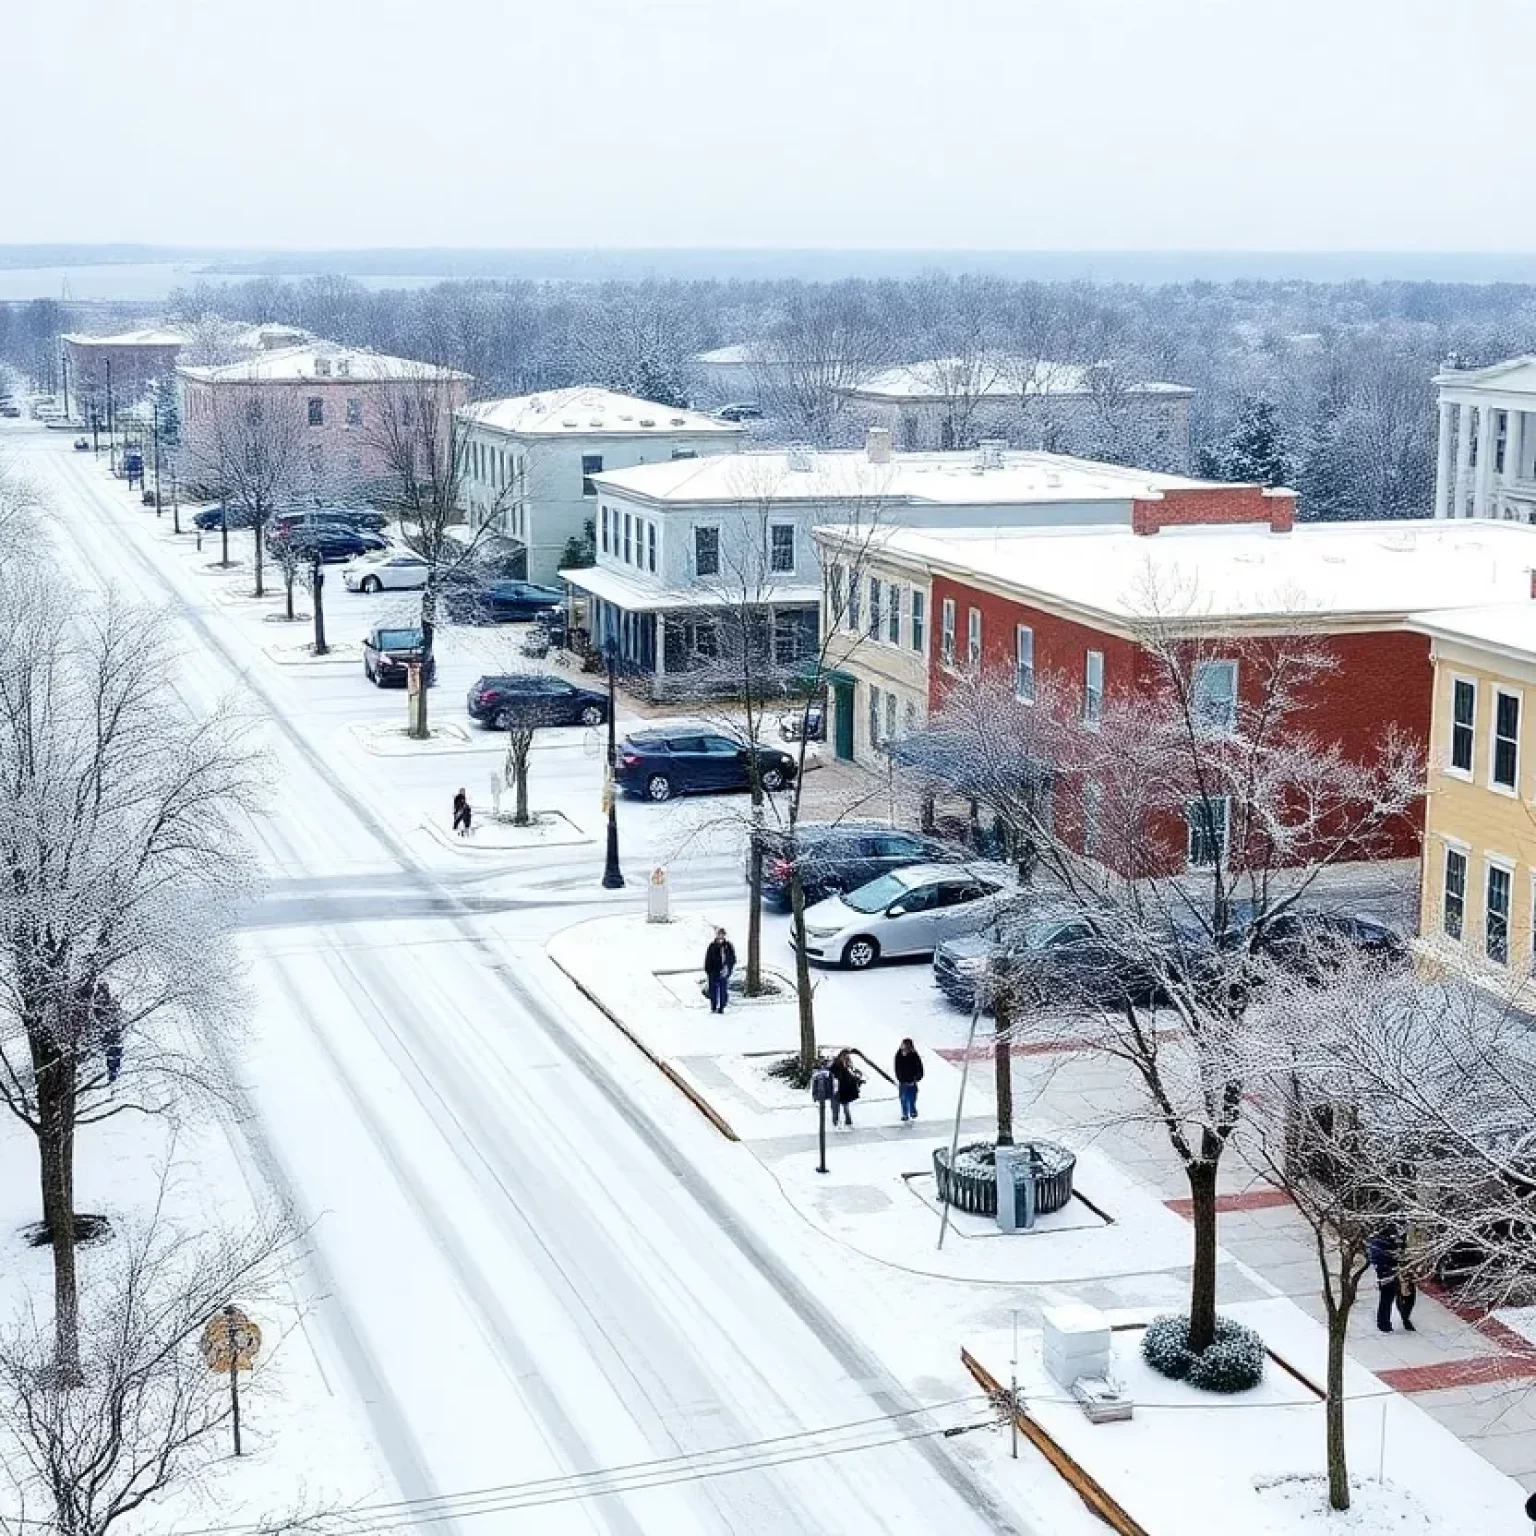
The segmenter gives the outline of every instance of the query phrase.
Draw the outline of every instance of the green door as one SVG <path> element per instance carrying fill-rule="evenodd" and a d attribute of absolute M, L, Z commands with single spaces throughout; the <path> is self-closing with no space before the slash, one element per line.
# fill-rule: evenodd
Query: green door
<path fill-rule="evenodd" d="M 852 760 L 854 755 L 854 687 L 852 683 L 838 681 L 833 684 L 834 708 L 835 754 L 839 760 Z"/>

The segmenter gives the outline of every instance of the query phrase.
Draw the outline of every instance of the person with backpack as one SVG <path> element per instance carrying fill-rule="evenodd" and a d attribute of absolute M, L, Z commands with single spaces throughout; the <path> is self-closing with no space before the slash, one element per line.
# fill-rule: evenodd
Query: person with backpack
<path fill-rule="evenodd" d="M 723 928 L 717 928 L 712 941 L 706 950 L 704 966 L 711 1012 L 715 1014 L 723 1014 L 728 1003 L 730 979 L 736 964 L 736 953 Z"/>
<path fill-rule="evenodd" d="M 924 1075 L 924 1063 L 911 1038 L 903 1038 L 894 1059 L 894 1073 L 898 1086 L 902 1122 L 916 1122 L 918 1087 Z"/>
<path fill-rule="evenodd" d="M 833 1079 L 832 1118 L 835 1129 L 841 1121 L 852 1130 L 851 1105 L 859 1096 L 862 1084 L 862 1074 L 853 1066 L 849 1049 L 844 1048 L 834 1057 L 831 1068 Z"/>

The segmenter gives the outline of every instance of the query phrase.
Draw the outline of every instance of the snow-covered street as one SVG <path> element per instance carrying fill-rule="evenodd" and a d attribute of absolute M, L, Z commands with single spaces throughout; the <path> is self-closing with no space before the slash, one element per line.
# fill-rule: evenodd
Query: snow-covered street
<path fill-rule="evenodd" d="M 534 807 L 561 811 L 578 835 L 524 851 L 454 848 L 425 828 L 462 783 L 482 802 L 495 744 L 474 732 L 455 751 L 386 756 L 368 750 L 368 726 L 403 718 L 404 695 L 370 690 L 355 660 L 310 668 L 279 665 L 264 648 L 304 634 L 265 620 L 281 603 L 245 604 L 229 575 L 208 573 L 218 541 L 179 539 L 63 437 L 27 426 L 0 440 L 52 497 L 62 555 L 81 583 L 171 610 L 185 645 L 182 692 L 199 709 L 233 694 L 271 755 L 271 807 L 254 829 L 269 884 L 245 934 L 257 1003 L 238 1064 L 250 1111 L 235 1140 L 244 1167 L 312 1224 L 313 1310 L 303 1326 L 339 1411 L 394 1485 L 344 1490 L 365 1507 L 405 1499 L 393 1519 L 492 1514 L 476 1528 L 619 1532 L 975 1532 L 1034 1528 L 997 1504 L 961 1451 L 934 1431 L 987 1419 L 985 1402 L 935 1382 L 929 1412 L 876 1354 L 808 1232 L 782 1209 L 753 1207 L 753 1173 L 617 1042 L 596 1037 L 579 993 L 543 957 L 548 936 L 582 917 L 637 906 L 651 862 L 669 861 L 677 888 L 694 896 L 739 891 L 739 858 L 709 805 L 620 806 L 628 891 L 600 891 L 599 744 L 583 729 L 558 730 L 535 752 Z M 463 691 L 507 640 L 452 634 L 432 701 L 437 720 L 463 725 Z M 330 634 L 347 643 L 401 598 L 355 598 L 334 578 L 325 587 Z M 303 1463 L 307 1448 L 276 1446 L 273 1470 Z"/>

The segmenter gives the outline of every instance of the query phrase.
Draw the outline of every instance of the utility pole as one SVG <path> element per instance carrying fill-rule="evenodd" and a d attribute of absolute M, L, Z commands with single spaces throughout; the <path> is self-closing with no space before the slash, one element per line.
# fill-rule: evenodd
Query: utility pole
<path fill-rule="evenodd" d="M 158 396 L 152 400 L 153 463 L 155 484 L 154 489 L 155 507 L 157 518 L 162 516 L 160 464 L 160 434 Z"/>
<path fill-rule="evenodd" d="M 107 425 L 109 441 L 109 466 L 115 474 L 117 465 L 115 435 L 115 416 L 112 383 L 112 368 L 111 357 L 106 357 L 105 362 Z"/>

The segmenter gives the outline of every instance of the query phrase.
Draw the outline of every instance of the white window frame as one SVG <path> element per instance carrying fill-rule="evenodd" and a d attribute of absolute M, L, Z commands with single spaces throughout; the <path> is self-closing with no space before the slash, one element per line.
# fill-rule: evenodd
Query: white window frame
<path fill-rule="evenodd" d="M 714 579 L 719 578 L 723 553 L 723 541 L 721 525 L 716 522 L 694 523 L 691 555 L 694 577 L 700 579 Z M 704 572 L 699 569 L 698 553 L 698 534 L 713 531 L 715 538 L 715 549 L 716 569 L 711 572 Z"/>
<path fill-rule="evenodd" d="M 1100 650 L 1089 649 L 1085 653 L 1084 688 L 1082 714 L 1083 724 L 1089 729 L 1098 729 L 1102 721 L 1104 694 L 1104 653 Z M 1097 685 L 1095 686 L 1095 673 L 1097 673 Z"/>
<path fill-rule="evenodd" d="M 797 568 L 798 552 L 797 525 L 792 522 L 778 522 L 769 524 L 768 537 L 768 564 L 771 575 L 794 574 Z M 789 564 L 782 567 L 776 563 L 777 558 L 776 537 L 780 532 L 787 532 L 789 536 Z"/>
<path fill-rule="evenodd" d="M 1450 942 L 1465 944 L 1467 925 L 1468 892 L 1471 850 L 1469 845 L 1455 840 L 1444 839 L 1444 856 L 1441 862 L 1440 936 Z M 1447 923 L 1450 861 L 1453 857 L 1461 860 L 1461 880 L 1459 924 L 1460 932 L 1455 935 L 1450 933 Z"/>
<path fill-rule="evenodd" d="M 1488 786 L 1493 792 L 1512 797 L 1518 797 L 1520 780 L 1520 737 L 1524 722 L 1523 691 L 1495 684 L 1493 688 L 1493 698 L 1489 728 Z M 1498 729 L 1499 701 L 1503 697 L 1513 698 L 1517 707 L 1516 730 L 1514 741 L 1515 754 L 1513 784 L 1505 785 L 1495 780 L 1496 764 L 1496 751 L 1499 740 Z"/>
<path fill-rule="evenodd" d="M 1189 869 L 1210 869 L 1220 867 L 1226 863 L 1229 854 L 1230 840 L 1231 796 L 1222 795 L 1205 797 L 1194 797 L 1185 804 L 1186 838 L 1186 862 Z M 1197 863 L 1194 858 L 1196 825 L 1194 817 L 1190 814 L 1192 809 L 1207 803 L 1220 804 L 1222 811 L 1218 855 L 1215 861 Z"/>
<path fill-rule="evenodd" d="M 956 614 L 956 600 L 952 598 L 943 598 L 941 608 L 941 664 L 948 669 L 953 669 L 955 664 Z"/>
<path fill-rule="evenodd" d="M 928 635 L 927 630 L 927 595 L 923 589 L 914 586 L 911 590 L 910 603 L 909 638 L 911 649 L 926 660 Z"/>
<path fill-rule="evenodd" d="M 1486 854 L 1484 858 L 1482 946 L 1484 958 L 1493 964 L 1509 966 L 1513 931 L 1513 901 L 1515 885 L 1516 862 L 1500 854 Z M 1507 905 L 1504 915 L 1504 957 L 1502 961 L 1496 959 L 1489 949 L 1489 921 L 1493 911 L 1489 899 L 1491 893 L 1492 877 L 1495 872 L 1504 874 L 1507 884 Z"/>
<path fill-rule="evenodd" d="M 971 668 L 978 668 L 982 662 L 983 650 L 983 623 L 982 610 L 977 606 L 968 604 L 967 623 L 967 665 Z"/>
<path fill-rule="evenodd" d="M 1191 703 L 1194 709 L 1196 730 L 1204 738 L 1219 739 L 1231 736 L 1236 731 L 1238 707 L 1239 667 L 1236 659 L 1220 658 L 1209 658 L 1196 663 L 1191 680 Z M 1208 669 L 1223 668 L 1231 674 L 1231 688 L 1228 697 L 1230 707 L 1227 718 L 1222 722 L 1207 718 L 1204 707 L 1205 699 L 1202 689 L 1202 677 Z"/>
<path fill-rule="evenodd" d="M 1450 730 L 1445 772 L 1448 776 L 1470 782 L 1474 779 L 1475 767 L 1476 732 L 1479 697 L 1479 684 L 1476 678 L 1452 674 L 1450 679 L 1449 702 L 1448 710 Z M 1457 688 L 1461 685 L 1469 687 L 1472 693 L 1472 719 L 1467 729 L 1471 760 L 1465 769 L 1456 767 L 1454 761 L 1458 726 L 1456 716 L 1456 704 Z"/>
<path fill-rule="evenodd" d="M 1034 658 L 1034 647 L 1035 633 L 1031 625 L 1016 624 L 1015 666 L 1015 696 L 1018 701 L 1033 704 L 1036 698 L 1036 676 Z"/>

